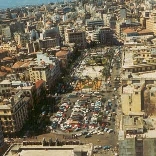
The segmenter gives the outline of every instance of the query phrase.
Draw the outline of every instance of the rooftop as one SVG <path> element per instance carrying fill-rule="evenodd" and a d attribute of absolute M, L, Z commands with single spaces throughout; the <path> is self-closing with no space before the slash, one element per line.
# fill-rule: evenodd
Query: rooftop
<path fill-rule="evenodd" d="M 25 62 L 21 62 L 19 61 L 15 63 L 12 67 L 13 68 L 20 68 L 24 63 Z"/>
<path fill-rule="evenodd" d="M 135 91 L 140 91 L 141 89 L 141 83 L 136 83 L 134 84 L 130 84 L 124 87 L 123 88 L 123 93 L 131 93 L 131 94 Z"/>
<path fill-rule="evenodd" d="M 39 80 L 35 82 L 36 89 L 37 89 L 46 81 L 42 80 Z"/>
<path fill-rule="evenodd" d="M 8 74 L 5 72 L 1 72 L 0 70 L 0 77 L 6 76 Z"/>
<path fill-rule="evenodd" d="M 10 80 L 2 80 L 4 81 L 0 82 L 0 84 L 11 84 Z"/>
<path fill-rule="evenodd" d="M 138 32 L 140 34 L 149 33 L 153 33 L 153 32 L 147 29 L 144 29 Z"/>
<path fill-rule="evenodd" d="M 21 144 L 15 144 L 3 155 L 6 156 L 20 156 L 18 155 L 25 156 L 53 156 L 51 155 L 58 156 L 63 156 L 61 155 L 68 156 L 74 156 L 74 152 L 82 152 L 84 151 L 89 153 L 92 149 L 93 144 L 79 145 L 71 145 L 55 146 L 51 146 L 35 145 L 30 145 L 24 146 Z M 90 155 L 92 154 L 88 154 Z"/>
<path fill-rule="evenodd" d="M 136 33 L 136 31 L 132 29 L 128 28 L 124 30 L 123 29 L 123 33 Z"/>

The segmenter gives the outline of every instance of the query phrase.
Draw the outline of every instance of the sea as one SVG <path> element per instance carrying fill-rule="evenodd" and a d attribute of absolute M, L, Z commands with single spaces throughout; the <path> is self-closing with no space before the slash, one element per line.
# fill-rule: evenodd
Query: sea
<path fill-rule="evenodd" d="M 0 0 L 0 9 L 5 9 L 10 8 L 21 7 L 31 5 L 39 5 L 53 3 L 58 2 L 62 2 L 62 0 Z"/>

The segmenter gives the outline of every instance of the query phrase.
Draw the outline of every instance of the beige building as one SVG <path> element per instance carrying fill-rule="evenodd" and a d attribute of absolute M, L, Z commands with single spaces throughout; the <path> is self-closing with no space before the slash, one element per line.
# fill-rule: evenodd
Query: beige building
<path fill-rule="evenodd" d="M 21 47 L 26 47 L 26 46 L 29 41 L 29 35 L 27 34 L 15 33 L 14 36 L 14 38 L 17 44 Z"/>
<path fill-rule="evenodd" d="M 155 54 L 156 52 L 155 47 L 145 46 L 136 46 L 134 47 L 126 48 L 124 54 L 125 52 L 123 59 L 123 66 L 122 66 L 124 74 L 125 73 L 129 72 L 132 73 L 139 73 L 143 72 L 152 71 L 156 69 L 156 63 Z"/>
<path fill-rule="evenodd" d="M 0 94 L 2 95 L 6 93 L 7 91 L 9 93 L 11 89 L 11 81 L 9 80 L 4 80 L 0 82 Z"/>
<path fill-rule="evenodd" d="M 153 34 L 156 34 L 156 12 L 154 9 L 149 18 L 149 19 L 146 20 L 146 28 L 151 31 L 155 33 Z"/>
<path fill-rule="evenodd" d="M 14 96 L 11 96 L 6 99 L 4 99 L 1 95 L 0 108 L 0 118 L 2 126 L 3 133 L 10 134 L 20 131 L 23 126 L 25 122 L 28 117 L 28 110 L 27 108 L 29 104 L 30 98 L 31 97 L 27 97 L 21 89 L 20 91 L 16 91 L 14 92 Z"/>
<path fill-rule="evenodd" d="M 45 81 L 47 86 L 49 87 L 47 88 L 51 88 L 57 78 L 59 78 L 60 74 L 60 69 L 59 62 L 57 58 L 53 56 L 49 56 L 45 53 L 40 52 L 38 53 L 37 54 L 37 60 L 35 61 L 30 63 L 29 65 L 29 69 L 28 69 L 30 77 L 30 81 L 35 82 L 39 80 L 43 80 Z"/>
<path fill-rule="evenodd" d="M 37 55 L 37 60 L 35 62 L 31 62 L 29 66 L 29 70 L 30 80 L 33 82 L 35 82 L 39 80 L 44 80 L 49 87 L 51 87 L 53 84 L 59 77 L 61 73 L 60 72 L 60 65 L 59 60 L 55 57 L 51 55 L 45 54 L 47 53 L 38 52 Z"/>
<path fill-rule="evenodd" d="M 156 146 L 156 138 L 146 138 L 144 135 L 143 137 L 138 135 L 138 136 L 131 137 L 127 138 L 124 140 L 123 141 L 119 141 L 119 155 L 122 156 L 155 156 Z"/>
<path fill-rule="evenodd" d="M 3 39 L 7 41 L 10 40 L 11 40 L 11 31 L 9 26 L 6 27 L 2 29 L 2 33 Z"/>
<path fill-rule="evenodd" d="M 125 133 L 126 134 L 143 134 L 143 125 L 144 127 L 143 117 L 139 116 L 140 115 L 135 116 L 123 115 L 122 118 L 122 129 Z"/>
<path fill-rule="evenodd" d="M 77 46 L 85 48 L 86 46 L 86 36 L 84 31 L 76 31 L 73 29 L 68 28 L 66 29 L 65 30 L 65 43 L 75 43 Z"/>
<path fill-rule="evenodd" d="M 45 64 L 45 62 L 40 62 L 42 63 L 38 65 L 33 63 L 30 63 L 29 68 L 30 81 L 35 82 L 39 80 L 43 80 L 47 82 L 50 80 L 50 73 L 49 71 L 50 69 L 48 64 Z"/>
<path fill-rule="evenodd" d="M 122 102 L 122 112 L 126 115 L 135 115 L 139 114 L 138 115 L 142 114 L 143 116 L 143 113 L 141 113 L 143 109 L 144 105 L 143 98 L 142 93 L 143 95 L 144 84 L 140 83 L 133 83 L 129 81 L 128 83 L 123 85 L 122 88 L 122 92 L 121 96 Z"/>

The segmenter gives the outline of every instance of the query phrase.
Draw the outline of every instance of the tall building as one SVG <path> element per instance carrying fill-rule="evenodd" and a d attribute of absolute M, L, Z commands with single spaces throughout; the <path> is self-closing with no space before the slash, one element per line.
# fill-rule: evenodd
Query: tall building
<path fill-rule="evenodd" d="M 26 47 L 26 46 L 29 41 L 29 35 L 27 34 L 18 33 L 14 33 L 14 38 L 19 47 Z"/>
<path fill-rule="evenodd" d="M 122 100 L 122 110 L 125 115 L 131 115 L 135 114 L 133 115 L 141 114 L 141 111 L 143 116 L 143 112 L 142 111 L 144 107 L 143 95 L 143 91 L 145 84 L 139 83 L 133 83 L 129 81 L 128 84 L 123 85 L 122 90 L 121 98 Z"/>
<path fill-rule="evenodd" d="M 38 52 L 37 55 L 37 61 L 35 62 L 31 62 L 29 66 L 29 70 L 30 80 L 33 82 L 35 82 L 39 80 L 44 80 L 49 87 L 51 87 L 55 81 L 60 75 L 60 69 L 59 62 L 57 58 L 53 56 L 49 56 L 45 53 L 43 54 L 42 52 Z"/>
<path fill-rule="evenodd" d="M 2 126 L 2 129 L 4 133 L 9 135 L 17 132 L 21 130 L 28 117 L 28 106 L 30 101 L 30 97 L 27 97 L 22 90 L 18 91 L 15 90 L 14 93 L 12 90 L 12 95 L 10 96 L 6 99 L 2 96 L 1 95 L 0 104 L 0 118 Z"/>
<path fill-rule="evenodd" d="M 3 40 L 6 41 L 11 40 L 11 31 L 9 26 L 8 26 L 4 28 L 3 27 L 2 32 Z"/>
<path fill-rule="evenodd" d="M 40 49 L 46 48 L 44 49 L 53 48 L 57 46 L 61 46 L 60 45 L 58 38 L 53 38 L 47 37 L 41 40 L 39 40 Z"/>
<path fill-rule="evenodd" d="M 112 30 L 108 27 L 102 27 L 104 28 L 100 28 L 99 37 L 100 35 L 100 43 L 103 44 L 107 44 L 111 45 L 113 41 L 113 34 Z"/>
<path fill-rule="evenodd" d="M 86 36 L 84 31 L 76 31 L 72 29 L 67 28 L 65 31 L 65 42 L 68 43 L 74 43 L 78 46 L 84 48 L 86 47 Z"/>
<path fill-rule="evenodd" d="M 139 136 L 135 136 L 124 139 L 126 140 L 119 141 L 119 155 L 122 156 L 153 156 L 155 155 L 156 147 L 156 138 L 151 138 L 141 137 L 138 135 Z"/>
<path fill-rule="evenodd" d="M 4 143 L 4 138 L 1 124 L 0 122 L 0 154 L 3 149 Z"/>
<path fill-rule="evenodd" d="M 149 19 L 146 20 L 146 29 L 150 30 L 150 31 L 154 32 L 155 35 L 156 33 L 156 11 L 155 10 L 151 13 L 151 17 L 150 15 Z"/>

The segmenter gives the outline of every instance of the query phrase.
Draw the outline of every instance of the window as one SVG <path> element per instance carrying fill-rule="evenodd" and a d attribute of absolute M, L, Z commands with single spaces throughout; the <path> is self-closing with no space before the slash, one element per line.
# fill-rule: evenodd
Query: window
<path fill-rule="evenodd" d="M 131 112 L 131 107 L 130 110 Z"/>
<path fill-rule="evenodd" d="M 135 94 L 138 94 L 138 92 L 135 92 Z"/>
<path fill-rule="evenodd" d="M 6 109 L 5 111 L 4 109 L 4 113 L 7 113 Z"/>

